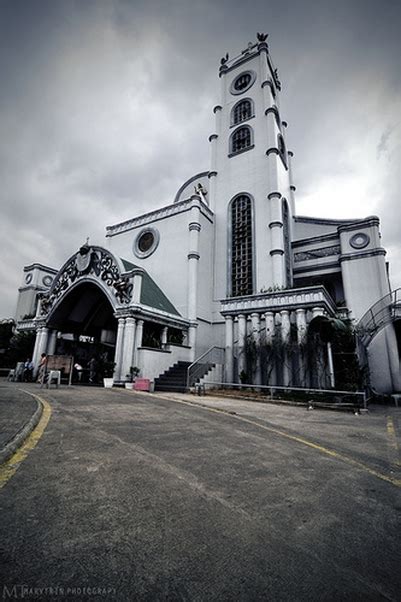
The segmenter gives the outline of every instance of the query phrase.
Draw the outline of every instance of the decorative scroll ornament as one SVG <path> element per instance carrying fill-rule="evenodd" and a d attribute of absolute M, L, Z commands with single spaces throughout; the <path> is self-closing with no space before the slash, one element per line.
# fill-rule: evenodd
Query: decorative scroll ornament
<path fill-rule="evenodd" d="M 80 249 L 71 259 L 67 264 L 61 273 L 57 275 L 51 289 L 48 294 L 40 294 L 41 303 L 40 310 L 41 315 L 45 315 L 49 313 L 54 304 L 71 285 L 80 278 L 86 275 L 92 274 L 104 282 L 108 287 L 112 288 L 116 299 L 121 303 L 129 303 L 131 300 L 133 285 L 127 277 L 122 277 L 119 268 L 115 262 L 113 256 L 106 251 L 101 249 L 96 249 L 85 244 Z"/>

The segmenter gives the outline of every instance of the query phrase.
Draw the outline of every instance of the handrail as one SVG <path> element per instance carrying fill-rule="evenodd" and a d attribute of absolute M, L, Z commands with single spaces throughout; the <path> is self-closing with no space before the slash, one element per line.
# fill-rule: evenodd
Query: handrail
<path fill-rule="evenodd" d="M 221 347 L 217 346 L 213 346 L 196 359 L 190 365 L 187 369 L 187 389 L 195 382 L 197 378 L 201 378 L 204 374 L 204 369 L 206 365 L 214 363 L 220 363 L 224 364 L 224 359 L 225 349 Z M 215 356 L 218 359 L 214 359 Z"/>
<path fill-rule="evenodd" d="M 372 305 L 365 313 L 359 321 L 356 327 L 356 333 L 358 337 L 366 347 L 372 340 L 379 331 L 394 320 L 396 316 L 396 310 L 401 308 L 401 287 L 388 293 Z"/>
<path fill-rule="evenodd" d="M 297 387 L 281 385 L 257 385 L 240 383 L 226 383 L 209 381 L 206 385 L 231 388 L 240 388 L 262 390 L 270 390 L 270 398 L 273 399 L 274 391 L 276 390 L 293 391 L 307 393 L 328 393 L 332 395 L 345 395 L 349 396 L 353 395 L 362 399 L 364 409 L 367 409 L 367 397 L 365 391 L 349 391 L 330 389 L 321 389 L 302 387 Z"/>

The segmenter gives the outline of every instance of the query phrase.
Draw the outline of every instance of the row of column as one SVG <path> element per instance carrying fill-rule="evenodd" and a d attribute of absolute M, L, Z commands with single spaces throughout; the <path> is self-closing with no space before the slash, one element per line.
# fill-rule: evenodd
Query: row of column
<path fill-rule="evenodd" d="M 132 317 L 118 318 L 118 323 L 114 362 L 115 366 L 114 376 L 115 380 L 123 380 L 130 376 L 130 370 L 131 366 L 139 366 L 138 348 L 142 345 L 143 329 L 144 321 L 141 319 L 136 319 Z"/>
<path fill-rule="evenodd" d="M 249 315 L 243 314 L 225 316 L 225 381 L 232 384 L 235 380 L 234 369 L 234 320 L 237 319 L 238 323 L 236 347 L 238 362 L 238 375 L 246 370 L 246 341 L 253 342 L 257 350 L 260 344 L 263 332 L 266 345 L 272 344 L 278 322 L 277 318 L 280 317 L 282 343 L 287 343 L 290 337 L 291 325 L 291 312 L 285 309 L 277 312 L 267 311 L 262 313 L 254 312 Z M 297 334 L 297 341 L 299 345 L 305 342 L 307 329 L 306 308 L 298 308 L 294 311 Z M 260 353 L 257 353 L 255 359 L 255 369 L 254 384 L 261 384 L 262 380 Z M 290 382 L 289 366 L 285 363 L 283 367 L 283 379 L 285 385 Z M 312 319 L 325 313 L 322 307 L 314 307 L 312 311 Z M 248 329 L 248 320 L 250 316 L 250 329 Z M 264 319 L 264 328 L 260 325 Z"/>

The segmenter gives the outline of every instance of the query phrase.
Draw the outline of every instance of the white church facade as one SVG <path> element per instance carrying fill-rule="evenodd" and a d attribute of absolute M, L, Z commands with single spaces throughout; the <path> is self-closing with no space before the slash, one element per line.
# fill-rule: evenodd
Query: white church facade
<path fill-rule="evenodd" d="M 16 314 L 18 330 L 36 330 L 34 362 L 38 363 L 41 353 L 56 354 L 84 340 L 103 346 L 113 364 L 116 384 L 129 380 L 132 366 L 140 368 L 140 375 L 168 388 L 168 373 L 181 366 L 181 376 L 193 362 L 220 366 L 214 378 L 226 383 L 241 382 L 303 387 L 336 388 L 337 382 L 335 350 L 322 333 L 345 325 L 356 327 L 358 360 L 369 368 L 371 386 L 380 393 L 401 391 L 397 305 L 391 290 L 377 216 L 350 220 L 336 220 L 297 216 L 295 205 L 295 188 L 292 177 L 293 153 L 287 149 L 287 126 L 280 113 L 281 84 L 271 58 L 265 34 L 258 34 L 257 40 L 234 58 L 224 57 L 220 64 L 221 103 L 213 108 L 215 124 L 210 139 L 210 168 L 188 179 L 168 206 L 107 227 L 104 247 L 84 245 L 58 270 L 37 263 L 25 267 Z"/>

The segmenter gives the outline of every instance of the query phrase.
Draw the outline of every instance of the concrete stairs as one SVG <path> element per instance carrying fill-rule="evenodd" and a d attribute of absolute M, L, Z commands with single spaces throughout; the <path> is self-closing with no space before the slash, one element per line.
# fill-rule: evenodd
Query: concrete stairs
<path fill-rule="evenodd" d="M 155 391 L 187 392 L 187 369 L 191 364 L 190 362 L 178 361 L 155 380 Z"/>
<path fill-rule="evenodd" d="M 171 367 L 157 378 L 155 380 L 155 386 L 154 391 L 187 392 L 187 370 L 191 363 L 189 362 L 179 361 Z M 214 364 L 204 364 L 204 371 L 200 377 L 198 375 L 197 382 L 203 378 L 214 366 Z M 193 386 L 194 382 L 189 384 Z"/>

